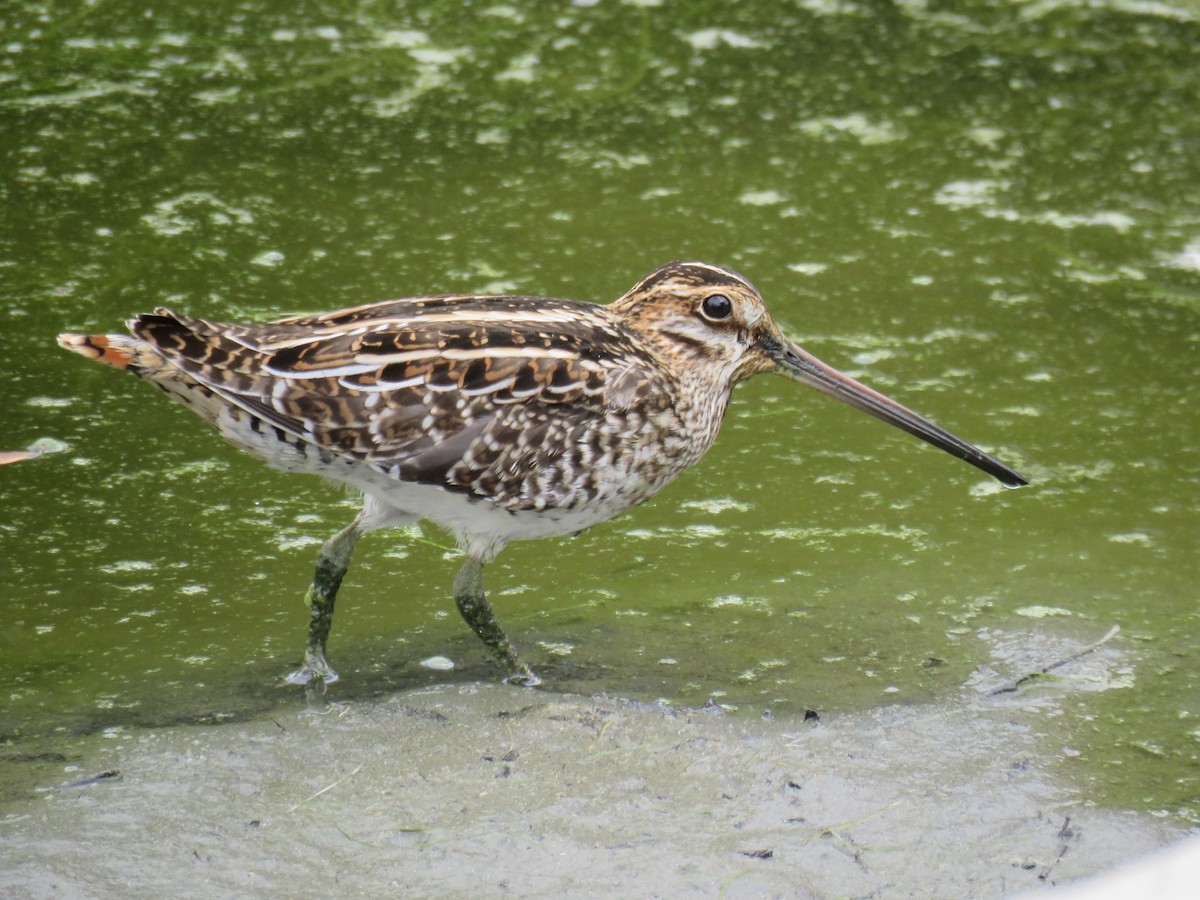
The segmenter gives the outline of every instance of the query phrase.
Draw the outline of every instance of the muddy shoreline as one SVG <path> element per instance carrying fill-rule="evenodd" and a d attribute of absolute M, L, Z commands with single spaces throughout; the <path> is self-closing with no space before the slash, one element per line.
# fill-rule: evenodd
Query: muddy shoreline
<path fill-rule="evenodd" d="M 337 895 L 616 896 L 999 896 L 1079 879 L 1183 836 L 1185 827 L 1138 812 L 1095 808 L 1081 787 L 1065 783 L 1036 724 L 1045 707 L 983 701 L 969 692 L 948 703 L 888 707 L 813 721 L 693 710 L 493 684 L 459 683 L 406 691 L 383 698 L 328 704 L 225 725 L 172 727 L 95 735 L 60 784 L 46 786 L 27 802 L 7 804 L 0 826 L 0 893 L 13 897 Z"/>

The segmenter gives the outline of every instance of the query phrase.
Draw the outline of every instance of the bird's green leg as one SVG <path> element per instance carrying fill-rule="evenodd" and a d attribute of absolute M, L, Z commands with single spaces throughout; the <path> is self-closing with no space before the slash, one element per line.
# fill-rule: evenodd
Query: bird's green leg
<path fill-rule="evenodd" d="M 286 677 L 287 683 L 305 685 L 319 681 L 326 684 L 337 680 L 338 675 L 329 665 L 325 656 L 325 646 L 331 627 L 336 595 L 350 563 L 354 547 L 363 533 L 357 520 L 324 543 L 318 555 L 314 579 L 304 599 L 310 604 L 311 614 L 303 665 Z"/>
<path fill-rule="evenodd" d="M 496 617 L 493 609 L 486 597 L 482 579 L 482 563 L 469 556 L 455 577 L 454 586 L 455 600 L 461 615 L 508 673 L 506 681 L 531 686 L 539 684 L 540 680 L 521 659 Z"/>

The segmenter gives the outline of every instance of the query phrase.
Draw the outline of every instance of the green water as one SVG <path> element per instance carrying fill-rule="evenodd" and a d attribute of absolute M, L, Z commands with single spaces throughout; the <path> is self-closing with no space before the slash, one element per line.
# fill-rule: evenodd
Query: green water
<path fill-rule="evenodd" d="M 1118 623 L 1127 688 L 1082 694 L 1048 727 L 1096 801 L 1200 820 L 1200 678 L 1197 665 L 1200 481 L 1200 7 L 1190 3 L 651 3 L 502 4 L 260 3 L 25 3 L 0 9 L 0 349 L 2 451 L 54 437 L 69 449 L 0 468 L 0 705 L 4 785 L 20 781 L 20 760 L 69 758 L 77 734 L 135 725 L 228 718 L 302 701 L 278 682 L 298 662 L 308 613 L 301 602 L 318 544 L 353 517 L 354 502 L 331 485 L 275 473 L 212 436 L 200 421 L 133 379 L 58 350 L 58 330 L 114 331 L 127 316 L 163 303 L 211 318 L 264 318 L 423 293 L 480 289 L 610 301 L 663 261 L 692 257 L 739 268 L 806 347 L 1011 463 L 1035 482 L 1019 492 L 994 491 L 976 470 L 782 379 L 761 378 L 740 388 L 716 449 L 652 503 L 575 539 L 511 546 L 486 573 L 499 613 L 528 659 L 556 687 L 694 704 L 713 698 L 746 714 L 816 707 L 825 713 L 952 694 L 988 656 L 989 634 L 1049 630 L 1091 641 Z M 384 532 L 365 539 L 342 593 L 329 652 L 342 677 L 330 696 L 352 697 L 446 678 L 418 666 L 433 654 L 454 658 L 458 679 L 498 677 L 449 600 L 455 562 L 441 534 Z"/>

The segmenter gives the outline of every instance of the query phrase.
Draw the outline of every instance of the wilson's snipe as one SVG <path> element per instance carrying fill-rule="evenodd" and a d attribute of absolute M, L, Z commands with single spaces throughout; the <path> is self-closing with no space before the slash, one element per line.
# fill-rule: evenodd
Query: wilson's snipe
<path fill-rule="evenodd" d="M 308 598 L 312 613 L 303 666 L 288 678 L 294 683 L 336 679 L 324 655 L 336 596 L 358 538 L 370 530 L 428 519 L 453 534 L 466 559 L 453 584 L 458 610 L 515 681 L 537 682 L 498 622 L 483 590 L 482 569 L 511 540 L 568 535 L 615 516 L 653 496 L 705 453 L 715 440 L 735 383 L 758 373 L 775 372 L 795 379 L 922 438 L 1014 487 L 1027 482 L 1012 469 L 884 396 L 825 365 L 783 335 L 755 289 L 736 272 L 712 265 L 675 262 L 655 271 L 610 306 L 543 298 L 452 295 L 400 300 L 255 325 L 218 324 L 159 309 L 127 323 L 132 336 L 63 334 L 60 345 L 146 379 L 214 425 L 228 440 L 283 470 L 323 475 L 362 490 L 366 502 L 355 521 L 323 545 Z"/>

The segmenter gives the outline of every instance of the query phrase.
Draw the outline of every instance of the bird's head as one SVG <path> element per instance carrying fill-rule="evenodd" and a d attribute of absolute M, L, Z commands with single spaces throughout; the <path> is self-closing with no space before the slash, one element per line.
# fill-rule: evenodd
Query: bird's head
<path fill-rule="evenodd" d="M 679 359 L 680 364 L 707 370 L 715 379 L 729 384 L 776 367 L 774 360 L 766 350 L 773 338 L 783 339 L 782 333 L 772 319 L 760 294 L 747 280 L 733 270 L 696 262 L 674 262 L 661 267 L 641 281 L 610 307 L 625 325 L 653 346 L 658 353 Z"/>
<path fill-rule="evenodd" d="M 650 274 L 609 307 L 620 322 L 640 336 L 660 354 L 678 359 L 680 365 L 704 367 L 718 383 L 730 389 L 735 382 L 763 372 L 774 372 L 800 382 L 912 434 L 990 474 L 1011 488 L 1027 484 L 1023 477 L 1009 467 L 900 404 L 820 361 L 786 336 L 772 318 L 760 294 L 745 278 L 728 268 L 696 262 L 672 262 Z"/>

